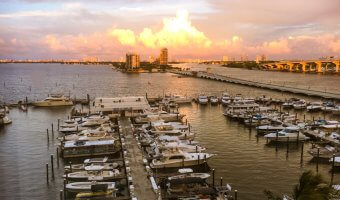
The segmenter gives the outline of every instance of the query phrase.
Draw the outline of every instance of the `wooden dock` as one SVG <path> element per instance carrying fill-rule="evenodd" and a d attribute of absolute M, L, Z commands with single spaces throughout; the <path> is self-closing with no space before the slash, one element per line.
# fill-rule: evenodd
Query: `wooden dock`
<path fill-rule="evenodd" d="M 127 154 L 125 160 L 129 162 L 128 166 L 130 167 L 131 171 L 132 183 L 134 187 L 133 192 L 138 200 L 154 200 L 159 199 L 155 193 L 152 188 L 151 184 L 148 178 L 148 175 L 143 164 L 143 157 L 142 150 L 138 146 L 136 139 L 134 137 L 132 127 L 133 127 L 131 121 L 127 118 L 119 118 L 119 124 L 121 128 L 122 132 L 125 137 L 125 142 Z"/>
<path fill-rule="evenodd" d="M 179 71 L 171 70 L 168 72 L 184 76 L 188 76 L 192 77 L 201 78 L 231 83 L 244 85 L 254 87 L 266 89 L 279 91 L 284 92 L 288 92 L 296 94 L 300 94 L 310 96 L 340 100 L 340 94 L 338 93 L 325 92 L 321 91 L 298 88 L 273 84 L 246 80 L 231 77 L 200 71 Z"/>

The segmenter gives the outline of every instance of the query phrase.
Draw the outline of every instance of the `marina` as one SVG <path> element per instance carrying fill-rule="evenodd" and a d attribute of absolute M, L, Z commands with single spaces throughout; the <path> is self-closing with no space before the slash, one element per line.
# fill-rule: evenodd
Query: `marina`
<path fill-rule="evenodd" d="M 36 186 L 44 189 L 39 192 L 39 196 L 60 199 L 61 189 L 67 200 L 83 197 L 105 196 L 109 199 L 128 199 L 136 197 L 138 199 L 171 199 L 189 189 L 184 189 L 188 183 L 195 184 L 206 195 L 211 195 L 215 198 L 222 198 L 221 193 L 225 199 L 237 198 L 246 199 L 255 195 L 254 200 L 263 197 L 262 189 L 275 187 L 279 191 L 286 191 L 292 188 L 288 185 L 284 186 L 268 179 L 262 184 L 257 185 L 239 177 L 243 174 L 254 175 L 256 180 L 262 180 L 271 173 L 276 173 L 277 178 L 281 178 L 287 174 L 289 170 L 293 174 L 282 179 L 289 184 L 295 181 L 301 169 L 314 169 L 318 165 L 318 171 L 330 180 L 330 162 L 322 163 L 309 162 L 312 157 L 308 152 L 312 146 L 327 144 L 336 147 L 336 139 L 328 138 L 329 134 L 338 130 L 337 123 L 339 116 L 332 111 L 337 105 L 322 104 L 322 108 L 330 108 L 331 112 L 323 112 L 323 109 L 307 113 L 307 105 L 318 100 L 305 98 L 306 105 L 303 109 L 283 108 L 283 104 L 290 99 L 290 95 L 284 96 L 280 93 L 268 93 L 261 91 L 265 96 L 248 92 L 241 94 L 234 92 L 232 87 L 244 87 L 232 84 L 209 81 L 218 91 L 197 87 L 198 92 L 189 94 L 182 93 L 186 100 L 175 102 L 179 95 L 165 95 L 160 90 L 157 94 L 150 89 L 141 91 L 138 96 L 132 94 L 124 96 L 106 95 L 106 99 L 90 92 L 91 100 L 89 105 L 74 104 L 74 106 L 38 108 L 28 103 L 27 113 L 17 107 L 10 107 L 9 116 L 14 123 L 3 127 L 1 137 L 27 132 L 21 139 L 24 145 L 32 137 L 39 139 L 32 152 L 41 159 L 40 163 L 31 164 L 34 170 L 42 179 L 46 178 L 46 162 L 48 166 L 48 186 L 44 180 Z M 305 123 L 306 127 L 301 130 L 301 136 L 310 132 L 320 137 L 313 141 L 300 141 L 289 136 L 289 145 L 286 145 L 287 138 L 277 145 L 275 140 L 267 143 L 266 138 L 255 132 L 261 128 L 265 134 L 270 134 L 272 129 L 276 133 L 287 127 L 287 123 L 298 125 Z M 149 143 L 156 138 L 155 143 L 160 152 L 175 148 L 179 149 L 169 154 L 164 154 L 164 158 L 172 158 L 166 155 L 174 156 L 174 164 L 169 165 L 169 160 L 157 161 L 150 156 L 157 156 L 157 150 Z M 32 126 L 28 123 L 21 131 L 10 134 L 12 129 L 25 120 L 33 121 L 40 130 L 24 131 Z M 167 81 L 178 80 L 170 74 L 160 74 Z M 97 186 L 89 185 L 91 179 L 98 181 Z M 202 104 L 198 100 L 203 94 L 206 101 Z M 197 79 L 182 79 L 185 83 L 195 81 Z M 32 186 L 30 193 L 24 192 L 28 196 L 36 192 Z M 117 76 L 126 77 L 119 72 L 110 72 Z M 34 162 L 24 155 L 24 162 Z M 29 183 L 31 175 L 22 178 Z M 93 69 L 107 72 L 105 67 Z M 90 157 L 97 157 L 102 159 L 90 161 Z M 335 174 L 333 182 L 337 184 L 338 178 Z M 198 192 L 190 189 L 192 197 Z M 260 171 L 266 165 L 269 171 Z M 41 95 L 40 99 L 44 99 L 48 93 Z M 30 95 L 20 94 L 17 98 L 23 95 L 33 99 Z M 64 178 L 69 181 L 64 187 Z M 96 193 L 88 189 L 97 188 Z M 10 144 L 1 143 L 3 148 Z M 25 148 L 32 148 L 30 142 Z M 53 164 L 51 164 L 51 154 L 53 154 Z M 86 96 L 86 92 L 77 96 Z M 305 99 L 302 95 L 296 99 Z M 154 75 L 143 77 L 148 79 Z M 25 195 L 21 192 L 15 195 Z M 271 124 L 280 122 L 285 124 Z M 153 84 L 157 85 L 156 78 Z M 83 112 L 82 116 L 76 115 Z M 142 83 L 151 86 L 147 82 Z M 163 181 L 169 181 L 166 185 Z M 255 190 L 249 188 L 255 186 Z"/>

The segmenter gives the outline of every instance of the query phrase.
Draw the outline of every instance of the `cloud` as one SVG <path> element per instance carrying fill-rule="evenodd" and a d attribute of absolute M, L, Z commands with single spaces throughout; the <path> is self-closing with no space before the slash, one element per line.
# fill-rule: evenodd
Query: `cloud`
<path fill-rule="evenodd" d="M 210 46 L 212 42 L 205 34 L 192 25 L 190 20 L 188 11 L 184 10 L 179 10 L 176 15 L 176 17 L 164 19 L 162 28 L 158 31 L 154 31 L 150 28 L 144 28 L 142 32 L 137 35 L 131 30 L 127 29 L 114 29 L 110 31 L 110 35 L 117 38 L 118 41 L 123 45 L 128 45 L 132 46 L 137 44 L 149 48 L 155 48 L 168 47 L 172 48 L 187 47 L 195 47 L 206 48 Z"/>
<path fill-rule="evenodd" d="M 135 45 L 136 41 L 135 35 L 133 31 L 132 30 L 124 29 L 114 29 L 110 31 L 110 35 L 111 35 L 117 38 L 121 44 L 125 45 L 129 45 L 131 46 Z"/>
<path fill-rule="evenodd" d="M 139 36 L 139 40 L 147 47 L 153 48 L 166 47 L 171 47 L 194 46 L 203 48 L 211 46 L 211 40 L 207 38 L 205 34 L 192 25 L 190 20 L 188 11 L 184 10 L 179 10 L 177 13 L 175 18 L 165 18 L 163 21 L 163 26 L 161 30 L 154 33 L 150 28 L 146 28 L 141 32 Z"/>

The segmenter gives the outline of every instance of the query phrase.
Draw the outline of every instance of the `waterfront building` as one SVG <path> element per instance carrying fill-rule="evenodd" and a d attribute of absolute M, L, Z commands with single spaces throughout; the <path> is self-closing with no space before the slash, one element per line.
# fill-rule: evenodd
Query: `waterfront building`
<path fill-rule="evenodd" d="M 132 69 L 139 68 L 140 66 L 140 56 L 138 54 L 134 53 L 127 53 L 126 56 L 126 68 L 128 69 Z"/>
<path fill-rule="evenodd" d="M 229 60 L 228 56 L 223 56 L 222 59 L 223 63 L 224 62 L 230 61 Z"/>
<path fill-rule="evenodd" d="M 159 60 L 160 58 L 160 65 L 167 65 L 168 63 L 168 49 L 166 48 L 162 48 L 161 50 Z"/>

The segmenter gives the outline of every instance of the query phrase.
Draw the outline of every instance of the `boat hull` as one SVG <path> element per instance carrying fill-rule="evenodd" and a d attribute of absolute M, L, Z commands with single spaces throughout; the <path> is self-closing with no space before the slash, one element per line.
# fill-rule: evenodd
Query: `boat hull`
<path fill-rule="evenodd" d="M 71 101 L 66 101 L 54 102 L 40 101 L 36 101 L 38 102 L 33 102 L 32 105 L 38 107 L 50 107 L 65 106 L 72 106 L 73 104 L 73 102 Z"/>

